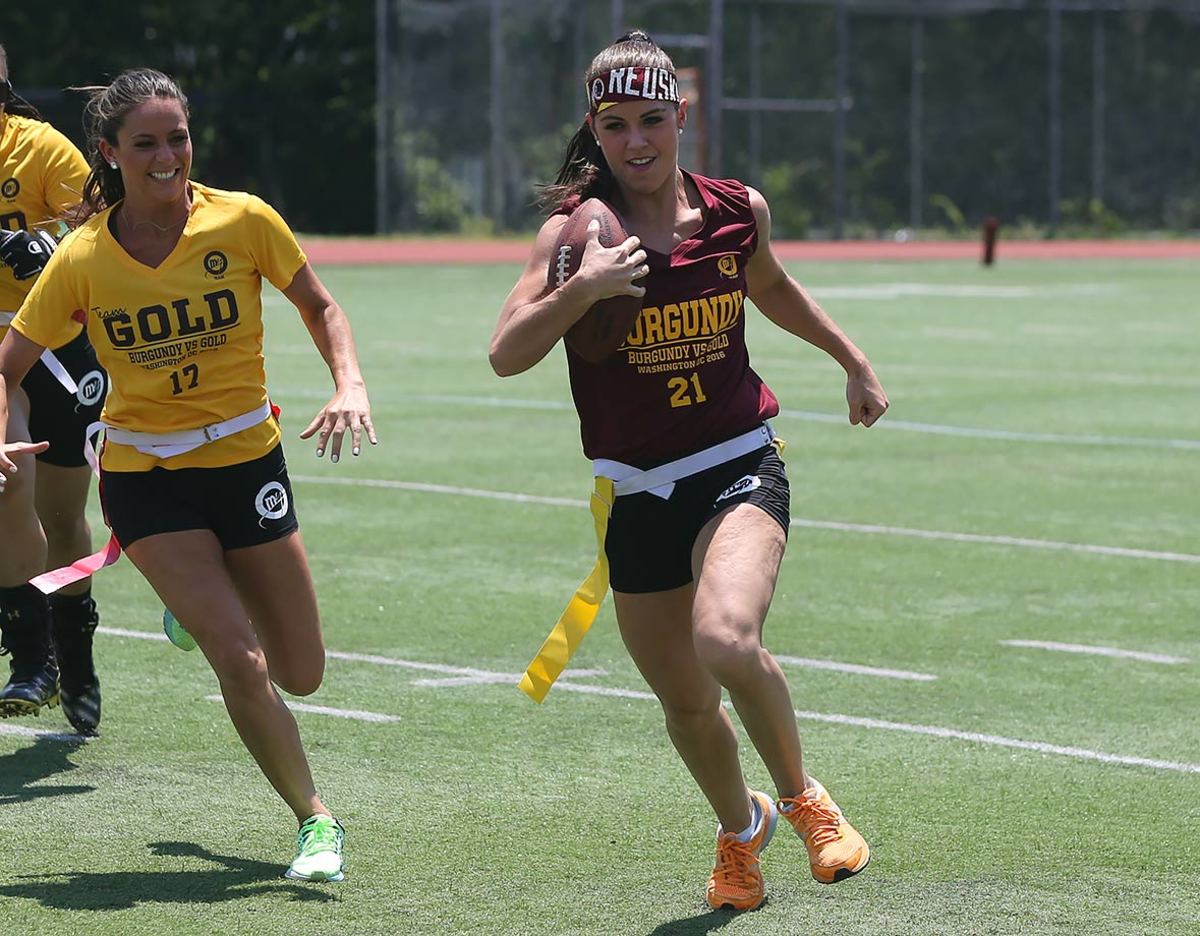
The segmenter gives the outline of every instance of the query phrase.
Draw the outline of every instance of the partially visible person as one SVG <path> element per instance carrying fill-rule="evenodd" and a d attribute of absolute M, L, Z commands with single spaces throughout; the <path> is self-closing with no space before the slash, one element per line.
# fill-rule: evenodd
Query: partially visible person
<path fill-rule="evenodd" d="M 804 765 L 788 679 L 761 641 L 790 527 L 789 484 L 779 444 L 766 420 L 780 412 L 776 397 L 751 368 L 745 340 L 746 297 L 775 325 L 830 354 L 845 370 L 849 422 L 870 427 L 890 404 L 866 357 L 782 267 L 771 249 L 769 209 L 761 194 L 736 180 L 712 180 L 678 167 L 679 140 L 689 115 L 669 56 L 639 30 L 599 52 L 585 75 L 589 115 L 571 142 L 555 184 L 543 190 L 550 216 L 537 235 L 526 268 L 503 304 L 488 358 L 500 376 L 521 373 L 541 361 L 573 324 L 601 299 L 625 294 L 641 298 L 641 313 L 615 354 L 591 363 L 566 344 L 571 390 L 580 419 L 583 447 L 598 479 L 592 503 L 613 592 L 619 631 L 632 658 L 662 704 L 670 739 L 718 818 L 715 864 L 705 894 L 712 908 L 756 909 L 765 898 L 760 857 L 782 815 L 806 844 L 811 875 L 823 884 L 844 880 L 867 867 L 870 847 Z M 600 197 L 616 209 L 630 238 L 602 247 L 594 223 L 577 272 L 554 290 L 547 290 L 547 271 L 569 213 L 589 197 Z M 535 699 L 543 696 L 577 627 L 571 605 L 521 685 Z M 724 687 L 775 786 L 775 796 L 748 789 L 739 760 L 737 734 L 721 702 Z M 596 571 L 580 591 L 593 613 L 608 583 Z"/>
<path fill-rule="evenodd" d="M 314 693 L 324 678 L 325 653 L 317 602 L 283 454 L 280 427 L 267 395 L 263 354 L 262 280 L 269 280 L 295 305 L 333 377 L 333 395 L 301 435 L 337 462 L 347 431 L 358 456 L 364 435 L 376 442 L 349 322 L 314 272 L 282 217 L 256 196 L 211 188 L 191 180 L 192 149 L 186 97 L 171 78 L 152 69 L 133 69 L 94 90 L 87 106 L 91 171 L 84 186 L 83 220 L 55 252 L 0 345 L 0 417 L 20 380 L 46 347 L 55 346 L 82 319 L 112 382 L 102 416 L 106 437 L 100 459 L 102 507 L 119 543 L 177 621 L 198 644 L 219 680 L 225 707 L 245 746 L 299 823 L 296 854 L 287 877 L 332 882 L 343 879 L 343 828 L 318 796 L 294 718 L 275 687 L 300 696 Z M 0 440 L 0 472 L 9 476 L 31 443 Z"/>
<path fill-rule="evenodd" d="M 106 389 L 106 376 L 80 323 L 74 322 L 55 339 L 62 343 L 35 363 L 14 393 L 6 427 L 9 440 L 36 438 L 49 441 L 48 448 L 20 457 L 21 472 L 12 478 L 0 505 L 0 653 L 10 653 L 10 679 L 0 691 L 0 717 L 35 714 L 61 700 L 63 711 L 76 730 L 85 735 L 96 733 L 101 717 L 100 683 L 93 663 L 92 640 L 99 620 L 88 577 L 47 597 L 28 580 L 48 569 L 66 566 L 91 552 L 91 534 L 85 512 L 93 475 L 82 454 L 86 427 L 99 416 Z M 81 152 L 63 135 L 41 119 L 36 109 L 12 89 L 5 50 L 0 46 L 0 264 L 0 336 L 4 332 L 57 245 L 53 233 L 80 198 L 89 167 Z"/>

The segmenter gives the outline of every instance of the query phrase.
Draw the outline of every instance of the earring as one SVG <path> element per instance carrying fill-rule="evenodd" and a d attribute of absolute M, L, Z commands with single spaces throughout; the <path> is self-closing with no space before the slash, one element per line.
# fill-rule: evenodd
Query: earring
<path fill-rule="evenodd" d="M 112 169 L 116 169 L 118 168 L 118 164 L 114 161 L 110 161 L 109 165 Z"/>

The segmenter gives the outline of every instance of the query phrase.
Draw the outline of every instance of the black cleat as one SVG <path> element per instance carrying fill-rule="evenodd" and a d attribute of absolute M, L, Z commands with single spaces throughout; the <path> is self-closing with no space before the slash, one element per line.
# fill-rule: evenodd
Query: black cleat
<path fill-rule="evenodd" d="M 71 601 L 68 595 L 62 601 L 51 599 L 51 623 L 55 653 L 60 671 L 60 699 L 63 711 L 71 725 L 82 735 L 96 735 L 100 720 L 101 712 L 100 683 L 94 667 L 92 648 L 94 631 L 100 622 L 94 601 L 89 598 Z"/>
<path fill-rule="evenodd" d="M 0 691 L 0 717 L 40 714 L 41 708 L 56 705 L 59 700 L 58 671 L 51 642 L 48 617 L 49 609 L 46 597 L 33 586 L 27 584 L 15 587 L 0 588 L 0 655 L 11 654 L 10 665 L 11 675 L 9 681 Z"/>
<path fill-rule="evenodd" d="M 52 654 L 48 653 L 31 659 L 15 646 L 4 646 L 0 652 L 12 652 L 10 680 L 0 692 L 0 718 L 27 715 L 39 715 L 42 707 L 53 707 L 59 703 L 58 669 Z"/>

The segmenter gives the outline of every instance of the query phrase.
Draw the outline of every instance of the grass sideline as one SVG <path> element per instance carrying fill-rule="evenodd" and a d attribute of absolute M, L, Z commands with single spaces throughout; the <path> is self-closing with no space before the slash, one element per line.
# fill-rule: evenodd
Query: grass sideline
<path fill-rule="evenodd" d="M 151 639 L 97 638 L 105 707 L 102 738 L 84 745 L 0 733 L 0 791 L 8 860 L 0 874 L 0 923 L 5 931 L 94 936 L 293 933 L 726 934 L 1186 934 L 1200 926 L 1197 775 L 811 718 L 800 721 L 810 765 L 875 847 L 871 868 L 858 879 L 825 889 L 809 879 L 801 843 L 781 833 L 763 859 L 770 901 L 759 912 L 737 917 L 707 912 L 702 887 L 711 864 L 713 820 L 665 738 L 657 705 L 640 697 L 555 690 L 536 708 L 510 683 L 435 670 L 447 666 L 510 675 L 522 669 L 593 558 L 590 526 L 583 508 L 446 492 L 462 488 L 582 501 L 589 486 L 559 350 L 529 374 L 501 382 L 486 365 L 487 338 L 516 267 L 459 266 L 321 270 L 354 322 L 382 446 L 332 467 L 296 438 L 329 383 L 299 319 L 277 294 L 266 307 L 271 393 L 283 406 L 289 464 L 295 487 L 331 649 L 431 667 L 331 658 L 325 685 L 304 703 L 401 717 L 390 724 L 298 713 L 320 790 L 347 825 L 348 880 L 325 887 L 284 881 L 295 830 L 210 696 L 217 686 L 202 659 Z M 872 357 L 894 403 L 890 421 L 953 428 L 954 434 L 883 426 L 866 432 L 807 414 L 842 415 L 838 368 L 750 312 L 751 360 L 781 398 L 795 518 L 1197 554 L 1196 450 L 1163 448 L 1162 440 L 1200 440 L 1195 353 L 1194 265 L 1185 261 L 1033 262 L 981 269 L 973 263 L 796 265 L 795 272 Z M 928 683 L 787 666 L 798 709 L 1189 764 L 1200 762 L 1196 566 L 1177 562 L 795 527 L 765 636 L 779 654 L 936 674 Z M 126 560 L 96 579 L 104 626 L 154 633 L 160 605 Z M 605 672 L 574 681 L 611 690 L 646 690 L 620 644 L 607 603 L 575 665 Z M 1009 646 L 1011 638 L 1072 642 L 1186 657 L 1179 666 Z M 5 726 L 66 730 L 59 711 Z M 766 786 L 766 772 L 743 746 L 749 782 Z M 401 482 L 441 486 L 442 492 L 330 481 Z"/>

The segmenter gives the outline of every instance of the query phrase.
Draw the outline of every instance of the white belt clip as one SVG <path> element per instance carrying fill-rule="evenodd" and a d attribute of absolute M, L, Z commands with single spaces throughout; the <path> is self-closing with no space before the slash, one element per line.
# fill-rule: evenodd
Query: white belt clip
<path fill-rule="evenodd" d="M 670 499 L 677 481 L 733 460 L 770 444 L 776 437 L 769 424 L 765 422 L 759 426 L 740 435 L 684 457 L 644 471 L 623 463 L 607 459 L 598 459 L 593 462 L 594 475 L 613 479 L 615 496 L 647 492 L 664 499 Z"/>

